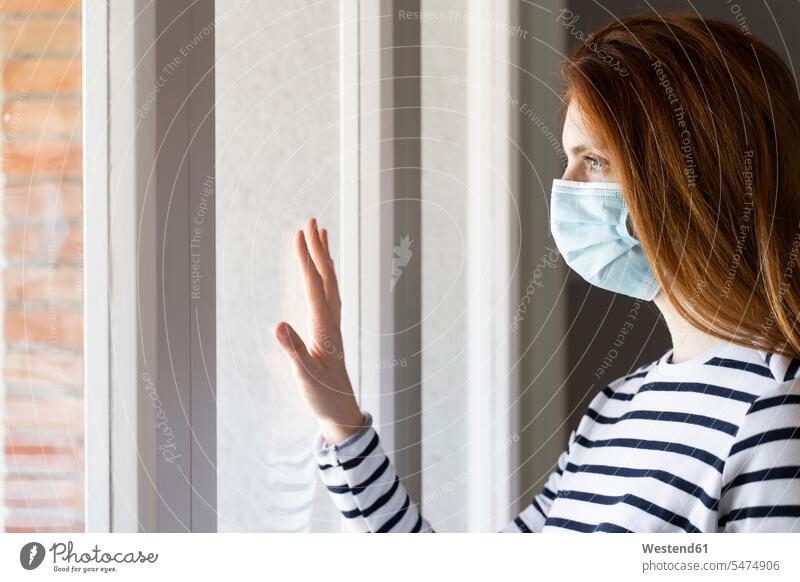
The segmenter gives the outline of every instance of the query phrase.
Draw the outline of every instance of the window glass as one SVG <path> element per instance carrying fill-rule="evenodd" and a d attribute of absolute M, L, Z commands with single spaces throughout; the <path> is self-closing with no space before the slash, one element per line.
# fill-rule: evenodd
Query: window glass
<path fill-rule="evenodd" d="M 220 531 L 339 531 L 339 516 L 318 479 L 311 446 L 317 428 L 299 396 L 285 358 L 274 341 L 273 326 L 285 318 L 302 333 L 305 327 L 305 304 L 291 244 L 293 233 L 313 214 L 329 232 L 335 254 L 339 235 L 339 90 L 338 1 L 282 3 L 218 0 L 216 4 L 217 298 L 218 410 L 218 527 Z"/>

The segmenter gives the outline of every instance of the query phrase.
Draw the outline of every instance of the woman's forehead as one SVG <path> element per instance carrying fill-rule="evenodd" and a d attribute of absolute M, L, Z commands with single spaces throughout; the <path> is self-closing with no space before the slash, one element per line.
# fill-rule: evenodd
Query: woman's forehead
<path fill-rule="evenodd" d="M 602 140 L 601 140 L 589 130 L 590 125 L 581 109 L 572 102 L 569 105 L 565 116 L 564 125 L 562 132 L 562 145 L 566 151 L 574 150 L 597 149 L 604 149 Z"/>

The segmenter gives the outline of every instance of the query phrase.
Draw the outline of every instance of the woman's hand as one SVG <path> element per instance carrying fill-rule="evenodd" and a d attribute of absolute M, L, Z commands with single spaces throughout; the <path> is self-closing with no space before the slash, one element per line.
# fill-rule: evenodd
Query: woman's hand
<path fill-rule="evenodd" d="M 292 363 L 296 380 L 305 399 L 318 421 L 323 438 L 329 443 L 336 444 L 357 432 L 364 422 L 364 417 L 357 404 L 345 366 L 340 326 L 341 316 L 341 303 L 335 271 L 329 249 L 327 229 L 319 230 L 316 220 L 311 218 L 304 229 L 295 233 L 295 250 L 304 277 L 306 298 L 309 308 L 309 326 L 312 336 L 307 347 L 296 331 L 287 322 L 279 322 L 274 331 L 279 344 Z"/>

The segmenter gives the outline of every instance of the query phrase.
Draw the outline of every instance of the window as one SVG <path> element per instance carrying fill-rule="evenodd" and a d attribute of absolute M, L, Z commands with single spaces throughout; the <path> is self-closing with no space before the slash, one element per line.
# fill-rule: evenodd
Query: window
<path fill-rule="evenodd" d="M 508 107 L 517 88 L 511 65 L 514 40 L 497 27 L 493 7 L 474 1 L 452 9 L 433 1 L 349 2 L 318 0 L 285 5 L 241 0 L 188 0 L 184 3 L 108 4 L 109 204 L 106 230 L 87 220 L 87 236 L 109 243 L 110 274 L 88 244 L 86 268 L 109 278 L 109 408 L 110 440 L 110 529 L 117 531 L 339 531 L 341 519 L 317 477 L 311 444 L 318 431 L 295 387 L 289 366 L 273 339 L 273 325 L 284 318 L 303 330 L 306 306 L 290 242 L 295 229 L 313 215 L 329 230 L 342 292 L 345 351 L 352 382 L 413 498 L 442 530 L 493 529 L 516 508 L 518 380 L 513 369 L 519 342 L 500 313 L 512 314 L 519 292 L 518 195 L 513 116 Z M 102 458 L 89 454 L 88 468 L 102 481 Z M 87 341 L 87 359 L 103 363 L 104 354 Z"/>

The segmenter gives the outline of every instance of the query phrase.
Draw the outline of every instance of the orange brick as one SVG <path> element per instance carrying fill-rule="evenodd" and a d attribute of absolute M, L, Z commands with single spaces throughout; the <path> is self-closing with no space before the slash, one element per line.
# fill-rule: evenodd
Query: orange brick
<path fill-rule="evenodd" d="M 83 511 L 83 482 L 79 479 L 58 478 L 49 476 L 35 478 L 9 477 L 5 482 L 5 502 L 7 507 L 18 508 L 36 508 L 49 507 L 58 508 L 62 507 L 72 511 Z"/>
<path fill-rule="evenodd" d="M 43 457 L 48 456 L 53 457 L 64 456 L 81 457 L 83 453 L 82 448 L 82 438 L 80 434 L 74 434 L 70 432 L 43 432 L 30 431 L 30 427 L 20 426 L 28 431 L 24 432 L 17 430 L 11 430 L 6 436 L 4 447 L 6 456 L 38 456 Z M 19 401 L 23 402 L 28 401 L 32 403 L 38 399 L 31 396 L 19 396 Z M 49 401 L 49 405 L 61 400 L 61 397 L 39 399 Z M 72 406 L 72 399 L 63 399 L 66 406 Z"/>
<path fill-rule="evenodd" d="M 3 190 L 5 199 L 3 210 L 6 218 L 19 220 L 46 219 L 51 221 L 59 219 L 80 219 L 82 215 L 82 188 L 81 184 L 69 183 L 45 182 L 45 183 L 14 185 L 6 185 Z"/>
<path fill-rule="evenodd" d="M 46 437 L 45 431 L 68 431 L 75 447 L 80 446 L 79 438 L 83 431 L 83 398 L 63 396 L 51 397 L 20 395 L 5 395 L 5 414 L 6 424 L 9 434 L 23 429 L 32 434 L 32 440 Z M 51 455 L 54 460 L 53 465 L 49 465 L 44 460 L 34 458 L 47 455 L 37 455 L 34 451 L 21 449 L 14 455 L 19 458 L 26 457 L 25 467 L 57 468 L 61 470 L 80 469 L 81 465 L 75 458 L 82 456 L 82 452 L 72 450 L 68 447 L 62 447 L 63 453 Z M 6 441 L 6 457 L 15 450 L 8 447 L 19 447 L 18 441 Z M 14 468 L 13 464 L 8 468 Z"/>
<path fill-rule="evenodd" d="M 81 4 L 81 0 L 0 0 L 0 12 L 15 12 L 27 14 L 34 12 L 57 12 L 76 11 L 80 10 Z"/>
<path fill-rule="evenodd" d="M 53 58 L 14 60 L 6 61 L 3 69 L 2 80 L 3 90 L 11 92 L 47 93 L 70 92 L 81 92 L 81 62 L 80 57 L 73 58 Z"/>
<path fill-rule="evenodd" d="M 3 370 L 3 378 L 6 383 L 32 387 L 43 386 L 64 386 L 72 388 L 81 389 L 83 385 L 83 360 L 82 355 L 49 351 L 23 351 L 21 352 L 9 352 L 4 355 Z"/>
<path fill-rule="evenodd" d="M 60 455 L 21 454 L 11 455 L 7 455 L 6 464 L 12 471 L 21 473 L 26 472 L 46 472 L 61 473 L 66 472 L 75 473 L 80 472 L 83 468 L 81 463 L 82 459 L 72 452 Z M 41 434 L 45 433 L 47 429 L 41 429 Z"/>
<path fill-rule="evenodd" d="M 73 54 L 80 50 L 81 42 L 81 19 L 73 18 L 44 19 L 40 18 L 26 18 L 24 19 L 7 19 L 3 22 L 2 31 L 3 45 L 6 53 L 34 53 L 38 55 L 49 53 Z"/>
<path fill-rule="evenodd" d="M 44 133 L 55 134 L 66 134 L 74 141 L 79 140 L 82 132 L 81 105 L 79 99 L 70 97 L 49 99 L 42 100 L 29 98 L 18 97 L 7 101 L 3 104 L 2 127 L 6 135 L 15 139 L 26 136 L 38 136 Z"/>
<path fill-rule="evenodd" d="M 65 472 L 76 473 L 82 471 L 82 458 L 77 451 L 66 451 L 61 454 L 40 454 L 35 451 L 26 452 L 22 451 L 18 453 L 6 455 L 6 465 L 10 471 L 15 473 L 34 472 L 56 472 L 61 473 Z M 40 430 L 33 428 L 34 434 L 45 435 L 52 429 L 44 429 L 44 423 L 40 423 Z M 32 412 L 28 408 L 19 412 Z"/>
<path fill-rule="evenodd" d="M 27 533 L 31 532 L 42 533 L 78 533 L 86 531 L 82 520 L 78 520 L 73 522 L 64 520 L 58 521 L 49 520 L 44 522 L 41 520 L 33 520 L 26 516 L 22 517 L 11 515 L 6 520 L 5 533 Z"/>
<path fill-rule="evenodd" d="M 80 261 L 82 257 L 82 232 L 79 226 L 14 226 L 8 225 L 5 229 L 5 257 L 12 260 L 24 258 L 50 265 L 65 261 L 74 262 Z"/>
<path fill-rule="evenodd" d="M 6 301 L 31 301 L 42 302 L 55 306 L 61 306 L 72 303 L 80 302 L 82 298 L 82 270 L 76 266 L 53 266 L 34 268 L 9 268 L 3 274 Z"/>
<path fill-rule="evenodd" d="M 83 320 L 81 312 L 67 311 L 25 310 L 25 311 L 7 308 L 5 312 L 5 343 L 20 343 L 34 342 L 54 347 L 81 347 L 83 335 Z"/>
<path fill-rule="evenodd" d="M 65 142 L 36 142 L 32 143 L 5 143 L 4 172 L 10 177 L 24 177 L 34 175 L 53 175 L 61 177 L 80 177 L 82 170 L 82 145 Z"/>

